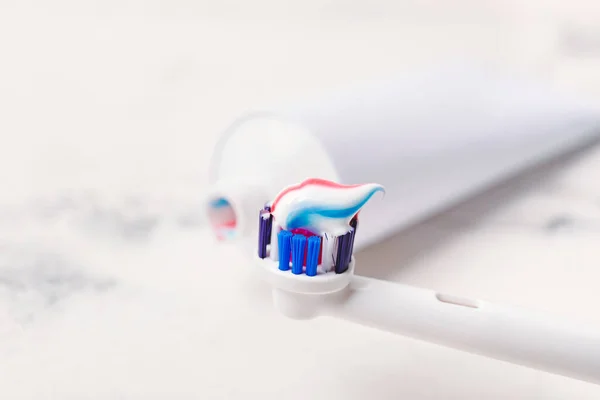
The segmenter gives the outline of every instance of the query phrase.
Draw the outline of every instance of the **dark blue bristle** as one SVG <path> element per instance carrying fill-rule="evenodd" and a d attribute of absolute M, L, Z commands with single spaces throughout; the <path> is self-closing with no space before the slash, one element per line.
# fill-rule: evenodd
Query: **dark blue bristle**
<path fill-rule="evenodd" d="M 358 220 L 355 216 L 350 222 L 351 230 L 343 236 L 338 237 L 338 247 L 335 268 L 335 273 L 342 273 L 347 271 L 350 262 L 352 257 L 353 251 L 354 241 L 358 224 Z"/>
<path fill-rule="evenodd" d="M 306 236 L 299 234 L 297 234 L 292 236 L 292 273 L 297 275 L 302 274 L 303 270 L 304 256 L 306 244 Z"/>
<path fill-rule="evenodd" d="M 358 221 L 356 217 L 351 221 L 350 225 L 353 228 L 351 232 L 351 237 L 349 251 L 349 255 L 348 262 L 350 262 L 353 254 L 354 243 L 355 241 L 356 233 L 358 225 Z"/>
<path fill-rule="evenodd" d="M 306 266 L 306 275 L 311 276 L 316 276 L 321 243 L 321 237 L 317 236 L 312 236 L 308 238 L 308 248 Z"/>
<path fill-rule="evenodd" d="M 265 215 L 269 212 L 262 210 L 259 214 L 259 221 L 258 244 L 258 256 L 263 259 L 267 257 L 267 246 L 270 242 L 270 228 L 272 224 L 272 216 Z"/>
<path fill-rule="evenodd" d="M 336 261 L 335 268 L 335 272 L 339 274 L 345 272 L 348 268 L 349 259 L 350 255 L 350 250 L 351 232 L 345 233 L 345 235 L 338 237 L 338 245 Z"/>
<path fill-rule="evenodd" d="M 353 247 L 355 235 L 355 231 L 351 230 L 348 234 L 348 240 L 346 258 L 345 260 L 346 264 L 346 268 L 344 269 L 347 269 L 349 265 L 352 258 L 353 252 Z"/>
<path fill-rule="evenodd" d="M 267 227 L 266 240 L 266 244 L 270 244 L 271 242 L 272 229 L 273 217 L 274 216 L 270 215 L 269 220 Z M 263 210 L 270 213 L 271 212 L 271 208 L 269 205 L 265 205 Z"/>
<path fill-rule="evenodd" d="M 346 235 L 342 235 L 344 236 L 339 236 L 337 240 L 337 253 L 335 263 L 335 271 L 336 273 L 340 273 L 344 272 L 343 269 L 343 260 L 345 243 L 346 239 Z"/>
<path fill-rule="evenodd" d="M 291 249 L 292 233 L 288 231 L 283 230 L 278 233 L 279 262 L 279 269 L 283 271 L 289 270 L 290 257 Z"/>

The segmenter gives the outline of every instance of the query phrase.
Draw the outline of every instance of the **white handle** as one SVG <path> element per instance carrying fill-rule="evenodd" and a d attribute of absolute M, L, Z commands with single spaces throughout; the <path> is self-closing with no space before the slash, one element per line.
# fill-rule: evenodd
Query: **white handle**
<path fill-rule="evenodd" d="M 479 301 L 457 298 L 440 294 L 432 291 L 389 282 L 355 276 L 347 295 L 330 309 L 334 316 L 395 333 L 401 334 L 458 349 L 594 383 L 600 384 L 600 332 L 592 332 L 588 328 L 555 318 L 514 307 L 500 306 Z"/>

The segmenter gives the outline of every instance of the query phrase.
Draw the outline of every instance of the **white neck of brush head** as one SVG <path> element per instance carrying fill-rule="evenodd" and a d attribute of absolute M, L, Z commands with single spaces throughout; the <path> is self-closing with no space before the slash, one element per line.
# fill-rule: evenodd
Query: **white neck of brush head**
<path fill-rule="evenodd" d="M 274 306 L 284 315 L 294 319 L 308 319 L 323 315 L 339 318 L 360 324 L 465 351 L 594 383 L 600 384 L 600 330 L 596 331 L 569 321 L 519 308 L 499 305 L 437 293 L 429 290 L 353 275 L 354 259 L 349 270 L 341 274 L 326 274 L 319 276 L 294 275 L 288 271 L 279 271 L 274 261 L 266 259 L 259 261 L 264 277 L 272 285 Z"/>
<path fill-rule="evenodd" d="M 600 384 L 600 329 L 591 329 L 587 326 L 548 315 L 515 307 L 494 304 L 437 293 L 432 291 L 379 280 L 355 276 L 349 289 L 343 298 L 325 308 L 332 316 L 395 333 L 469 352 L 593 383 Z"/>
<path fill-rule="evenodd" d="M 278 263 L 268 258 L 264 259 L 257 258 L 257 263 L 265 281 L 272 285 L 273 299 L 276 309 L 286 316 L 293 319 L 309 319 L 327 313 L 327 308 L 336 303 L 351 283 L 354 272 L 355 259 L 352 258 L 345 272 L 338 274 L 331 272 L 315 276 L 295 275 L 290 271 L 279 271 Z"/>

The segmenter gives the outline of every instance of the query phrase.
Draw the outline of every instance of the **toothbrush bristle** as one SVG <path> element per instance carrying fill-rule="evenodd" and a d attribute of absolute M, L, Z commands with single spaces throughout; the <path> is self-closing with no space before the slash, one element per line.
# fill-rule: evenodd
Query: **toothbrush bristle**
<path fill-rule="evenodd" d="M 306 266 L 306 276 L 317 276 L 317 269 L 320 252 L 321 244 L 321 237 L 317 236 L 312 236 L 308 238 L 308 248 Z"/>
<path fill-rule="evenodd" d="M 351 238 L 349 250 L 349 256 L 348 261 L 350 262 L 351 258 L 353 254 L 355 237 L 356 237 L 356 233 L 358 225 L 358 217 L 356 216 L 351 220 L 350 225 L 352 228 L 351 234 Z"/>
<path fill-rule="evenodd" d="M 308 230 L 300 228 L 295 228 L 297 229 L 293 229 L 290 231 L 294 234 L 300 234 L 308 238 L 315 236 L 316 236 L 314 233 Z M 318 265 L 322 263 L 321 254 L 319 251 Z M 304 263 L 306 266 L 306 253 Z"/>
<path fill-rule="evenodd" d="M 272 216 L 269 211 L 265 209 L 261 210 L 259 214 L 258 252 L 259 257 L 263 259 L 267 257 L 267 245 L 270 244 L 271 236 L 272 220 Z"/>
<path fill-rule="evenodd" d="M 348 268 L 349 263 L 351 256 L 351 244 L 352 240 L 353 230 L 342 236 L 338 237 L 338 245 L 336 261 L 335 266 L 335 271 L 337 274 L 345 272 Z"/>
<path fill-rule="evenodd" d="M 335 264 L 336 246 L 337 237 L 325 233 L 322 238 L 322 260 L 321 264 L 324 272 L 328 272 L 332 269 Z"/>
<path fill-rule="evenodd" d="M 269 205 L 265 205 L 264 210 L 264 211 L 269 213 L 269 221 L 267 225 L 266 242 L 267 245 L 271 243 L 272 229 L 273 221 L 273 217 L 271 213 L 271 208 Z"/>
<path fill-rule="evenodd" d="M 292 236 L 292 273 L 297 275 L 302 274 L 305 254 L 306 240 L 306 236 L 299 234 L 297 234 Z"/>
<path fill-rule="evenodd" d="M 273 217 L 271 231 L 270 247 L 268 253 L 269 258 L 277 263 L 279 260 L 279 241 L 278 236 L 281 231 L 280 227 L 277 224 L 275 219 Z"/>
<path fill-rule="evenodd" d="M 291 246 L 292 238 L 292 234 L 288 231 L 281 230 L 278 235 L 279 259 L 279 269 L 282 271 L 286 271 L 290 269 L 289 265 L 290 261 Z"/>
<path fill-rule="evenodd" d="M 286 271 L 290 270 L 295 275 L 305 274 L 309 276 L 332 273 L 342 274 L 347 272 L 352 261 L 359 215 L 362 208 L 376 192 L 386 192 L 382 185 L 374 183 L 347 185 L 316 178 L 310 178 L 300 183 L 284 188 L 272 202 L 266 204 L 261 212 L 261 219 L 259 229 L 259 256 L 279 263 L 279 269 Z"/>

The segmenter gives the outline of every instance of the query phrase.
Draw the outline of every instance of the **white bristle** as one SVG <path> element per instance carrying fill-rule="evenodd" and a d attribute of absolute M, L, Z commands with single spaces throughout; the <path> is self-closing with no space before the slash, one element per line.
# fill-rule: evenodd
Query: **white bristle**
<path fill-rule="evenodd" d="M 323 242 L 322 264 L 321 264 L 323 271 L 328 272 L 332 270 L 335 264 L 335 259 L 337 252 L 337 237 L 328 234 L 324 234 L 322 238 Z"/>
<path fill-rule="evenodd" d="M 278 254 L 278 234 L 280 230 L 280 228 L 277 224 L 273 218 L 271 236 L 270 251 L 270 255 L 269 253 L 270 258 L 274 261 L 279 261 Z"/>

